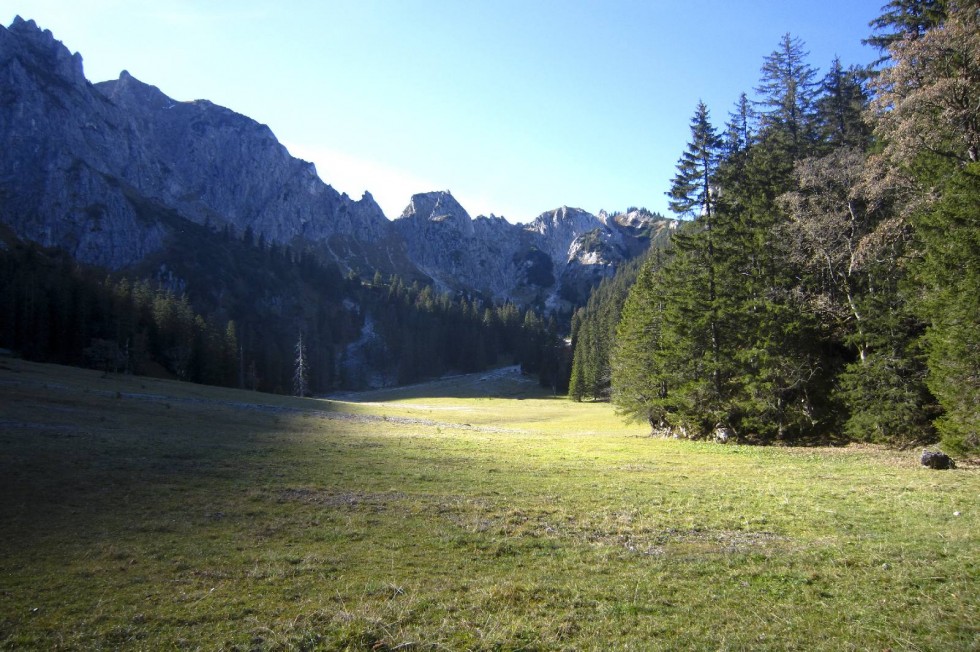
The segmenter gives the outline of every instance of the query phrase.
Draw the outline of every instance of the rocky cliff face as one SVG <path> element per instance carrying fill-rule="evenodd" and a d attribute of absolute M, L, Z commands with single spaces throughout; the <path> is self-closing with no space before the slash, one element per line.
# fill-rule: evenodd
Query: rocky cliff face
<path fill-rule="evenodd" d="M 517 283 L 517 271 L 511 260 L 522 244 L 522 230 L 500 218 L 480 217 L 474 220 L 449 192 L 432 192 L 414 195 L 400 217 L 393 222 L 393 227 L 406 243 L 409 257 L 430 277 L 445 289 L 456 290 L 472 289 L 499 298 L 509 298 Z"/>
<path fill-rule="evenodd" d="M 204 100 L 181 102 L 123 72 L 118 79 L 92 85 L 84 77 L 82 59 L 32 22 L 17 18 L 9 28 L 0 30 L 0 217 L 19 237 L 66 249 L 80 261 L 118 270 L 165 251 L 172 240 L 181 237 L 183 221 L 300 248 L 366 275 L 377 271 L 412 278 L 430 278 L 444 289 L 476 291 L 501 299 L 559 305 L 562 299 L 578 302 L 593 283 L 648 246 L 653 223 L 665 223 L 650 214 L 608 217 L 565 207 L 543 214 L 529 225 L 514 225 L 494 216 L 472 218 L 447 191 L 415 195 L 399 219 L 389 222 L 368 192 L 357 202 L 320 181 L 313 164 L 291 157 L 267 126 Z"/>
<path fill-rule="evenodd" d="M 474 289 L 499 299 L 508 299 L 526 303 L 540 303 L 559 309 L 583 302 L 591 289 L 603 278 L 612 275 L 619 264 L 645 251 L 652 239 L 663 237 L 672 222 L 639 210 L 624 214 L 596 216 L 580 209 L 563 207 L 542 214 L 529 224 L 516 225 L 496 217 L 470 217 L 448 191 L 415 195 L 394 226 L 406 243 L 409 257 L 429 276 L 445 289 Z"/>
<path fill-rule="evenodd" d="M 165 225 L 143 223 L 126 196 L 129 189 L 107 170 L 104 160 L 117 143 L 132 141 L 134 136 L 124 117 L 84 79 L 81 57 L 70 53 L 46 31 L 18 18 L 8 30 L 0 29 L 0 213 L 0 218 L 22 237 L 47 245 L 63 247 L 82 261 L 112 267 L 125 266 L 162 247 L 166 229 Z"/>
<path fill-rule="evenodd" d="M 174 228 L 141 220 L 139 206 L 151 202 L 171 209 L 184 219 L 241 234 L 248 230 L 267 241 L 309 247 L 347 267 L 366 272 L 384 262 L 388 272 L 411 269 L 401 244 L 389 238 L 389 223 L 369 193 L 356 202 L 323 183 L 310 163 L 291 157 L 267 126 L 207 101 L 177 102 L 154 87 L 140 82 L 124 71 L 117 80 L 92 85 L 83 77 L 81 56 L 71 54 L 51 33 L 18 18 L 7 30 L 0 28 L 0 78 L 3 90 L 0 105 L 0 191 L 4 200 L 0 217 L 24 237 L 71 251 L 80 260 L 113 268 L 125 267 L 162 248 Z"/>

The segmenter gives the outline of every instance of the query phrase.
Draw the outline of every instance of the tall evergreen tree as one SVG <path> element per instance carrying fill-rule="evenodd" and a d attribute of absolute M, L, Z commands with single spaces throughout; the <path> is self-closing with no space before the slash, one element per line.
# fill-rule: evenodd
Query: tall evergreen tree
<path fill-rule="evenodd" d="M 661 256 L 653 256 L 642 267 L 635 283 L 632 287 L 623 307 L 621 319 L 617 328 L 616 344 L 612 356 L 612 397 L 618 412 L 631 420 L 647 422 L 654 431 L 665 432 L 669 429 L 667 409 L 664 404 L 668 392 L 665 379 L 660 372 L 657 360 L 662 340 L 663 315 L 666 299 L 664 295 L 665 286 L 660 277 Z"/>
<path fill-rule="evenodd" d="M 726 125 L 725 134 L 724 159 L 729 160 L 748 149 L 754 143 L 755 137 L 754 131 L 755 113 L 751 102 L 748 98 L 747 94 L 743 92 L 737 101 L 733 111 L 729 114 L 729 119 Z"/>
<path fill-rule="evenodd" d="M 822 147 L 826 148 L 845 147 L 855 148 L 862 152 L 871 144 L 871 129 L 863 117 L 867 107 L 869 96 L 864 86 L 864 72 L 856 68 L 844 69 L 839 58 L 835 58 L 821 85 L 822 93 L 816 101 L 815 105 Z"/>
<path fill-rule="evenodd" d="M 929 324 L 925 339 L 928 367 L 927 384 L 939 400 L 944 412 L 937 424 L 944 445 L 952 452 L 963 454 L 980 454 L 980 161 L 957 169 L 945 183 L 940 199 L 917 217 L 915 222 L 923 256 L 914 269 L 918 286 L 917 309 Z"/>
<path fill-rule="evenodd" d="M 718 302 L 717 271 L 719 263 L 715 249 L 714 224 L 716 220 L 714 195 L 717 191 L 715 183 L 723 142 L 710 122 L 708 110 L 703 102 L 699 102 L 691 123 L 691 138 L 677 165 L 677 171 L 669 193 L 671 209 L 681 215 L 698 214 L 700 227 L 689 234 L 685 232 L 675 235 L 675 246 L 678 251 L 677 265 L 689 267 L 684 280 L 703 279 L 704 287 L 690 286 L 686 289 L 690 297 L 678 297 L 680 303 L 690 304 L 677 327 L 686 330 L 692 327 L 691 334 L 703 326 L 708 343 L 707 349 L 709 374 L 715 399 L 719 400 L 722 393 L 720 350 L 720 312 Z"/>
<path fill-rule="evenodd" d="M 945 18 L 949 0 L 892 0 L 882 8 L 886 11 L 869 24 L 876 33 L 862 42 L 877 48 L 888 58 L 888 52 L 891 47 L 904 39 L 914 40 L 923 35 L 929 30 L 940 25 Z"/>
<path fill-rule="evenodd" d="M 815 103 L 819 92 L 819 83 L 816 78 L 817 72 L 807 61 L 809 53 L 805 51 L 803 42 L 787 33 L 783 37 L 777 49 L 765 58 L 760 83 L 756 90 L 760 98 L 757 103 L 760 108 L 759 113 L 762 129 L 768 132 L 770 137 L 776 136 L 785 141 L 785 145 L 794 159 L 805 157 L 817 140 Z"/>
<path fill-rule="evenodd" d="M 710 122 L 708 109 L 703 102 L 699 102 L 690 126 L 691 139 L 677 164 L 677 172 L 672 182 L 671 189 L 667 194 L 670 199 L 669 205 L 672 211 L 683 216 L 707 216 L 709 226 L 714 205 L 713 194 L 714 177 L 718 166 L 722 141 Z"/>
<path fill-rule="evenodd" d="M 573 317 L 571 332 L 574 355 L 572 372 L 570 380 L 569 396 L 578 401 L 590 396 L 596 399 L 610 397 L 612 378 L 612 357 L 616 344 L 616 333 L 626 299 L 648 257 L 659 255 L 662 246 L 654 243 L 652 250 L 645 255 L 632 260 L 621 266 L 613 277 L 605 279 L 593 290 L 585 307 L 577 311 Z"/>
<path fill-rule="evenodd" d="M 916 28 L 915 36 L 890 43 L 891 65 L 877 77 L 879 95 L 872 104 L 876 121 L 875 132 L 885 144 L 877 160 L 886 169 L 885 183 L 902 191 L 904 213 L 915 231 L 919 252 L 910 283 L 917 312 L 929 326 L 924 340 L 928 364 L 928 383 L 945 413 L 937 423 L 944 445 L 958 452 L 980 451 L 980 343 L 976 334 L 980 331 L 980 232 L 978 225 L 980 186 L 980 106 L 975 99 L 980 96 L 980 15 L 974 2 L 952 0 L 941 4 L 945 15 L 938 23 Z"/>

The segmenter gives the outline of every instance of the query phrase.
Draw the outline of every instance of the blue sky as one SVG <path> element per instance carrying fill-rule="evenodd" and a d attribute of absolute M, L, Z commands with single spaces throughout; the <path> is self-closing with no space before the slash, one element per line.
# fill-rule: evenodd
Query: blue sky
<path fill-rule="evenodd" d="M 563 204 L 594 212 L 644 206 L 668 215 L 665 193 L 689 136 L 689 122 L 699 98 L 709 106 L 713 123 L 720 129 L 741 92 L 752 94 L 763 61 L 787 31 L 805 42 L 812 65 L 824 73 L 835 55 L 846 65 L 869 63 L 877 52 L 860 44 L 886 0 L 687 0 L 683 2 L 652 0 L 336 0 L 261 2 L 256 0 L 136 2 L 129 0 L 16 0 L 4 2 L 7 26 L 17 14 L 35 21 L 84 58 L 86 76 L 94 82 L 117 77 L 123 68 L 178 100 L 208 99 L 269 125 L 293 155 L 315 162 L 322 180 L 356 198 L 369 189 L 390 219 L 398 216 L 414 192 L 449 190 L 472 215 L 494 213 L 520 223 Z"/>

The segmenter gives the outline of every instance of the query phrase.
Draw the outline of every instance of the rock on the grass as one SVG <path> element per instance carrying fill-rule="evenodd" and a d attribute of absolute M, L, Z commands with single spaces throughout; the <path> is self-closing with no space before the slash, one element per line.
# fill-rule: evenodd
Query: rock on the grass
<path fill-rule="evenodd" d="M 936 451 L 924 450 L 920 459 L 922 465 L 929 468 L 942 470 L 955 468 L 953 460 L 947 455 L 940 451 Z"/>

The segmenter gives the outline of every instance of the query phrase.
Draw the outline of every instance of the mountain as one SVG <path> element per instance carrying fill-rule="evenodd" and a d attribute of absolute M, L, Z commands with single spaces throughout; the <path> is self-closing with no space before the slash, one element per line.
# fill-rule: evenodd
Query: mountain
<path fill-rule="evenodd" d="M 0 27 L 0 219 L 20 238 L 65 250 L 78 261 L 117 270 L 166 259 L 169 251 L 196 232 L 188 223 L 231 236 L 286 246 L 365 277 L 379 273 L 434 283 L 439 289 L 480 293 L 495 299 L 566 309 L 583 301 L 594 284 L 668 232 L 673 222 L 641 210 L 612 216 L 563 207 L 543 214 L 527 225 L 516 225 L 496 216 L 472 218 L 448 191 L 414 195 L 400 218 L 389 220 L 368 192 L 357 201 L 322 182 L 311 163 L 292 157 L 267 126 L 206 100 L 177 101 L 124 71 L 115 80 L 92 84 L 84 76 L 81 55 L 72 53 L 49 32 L 18 16 L 7 29 Z"/>

